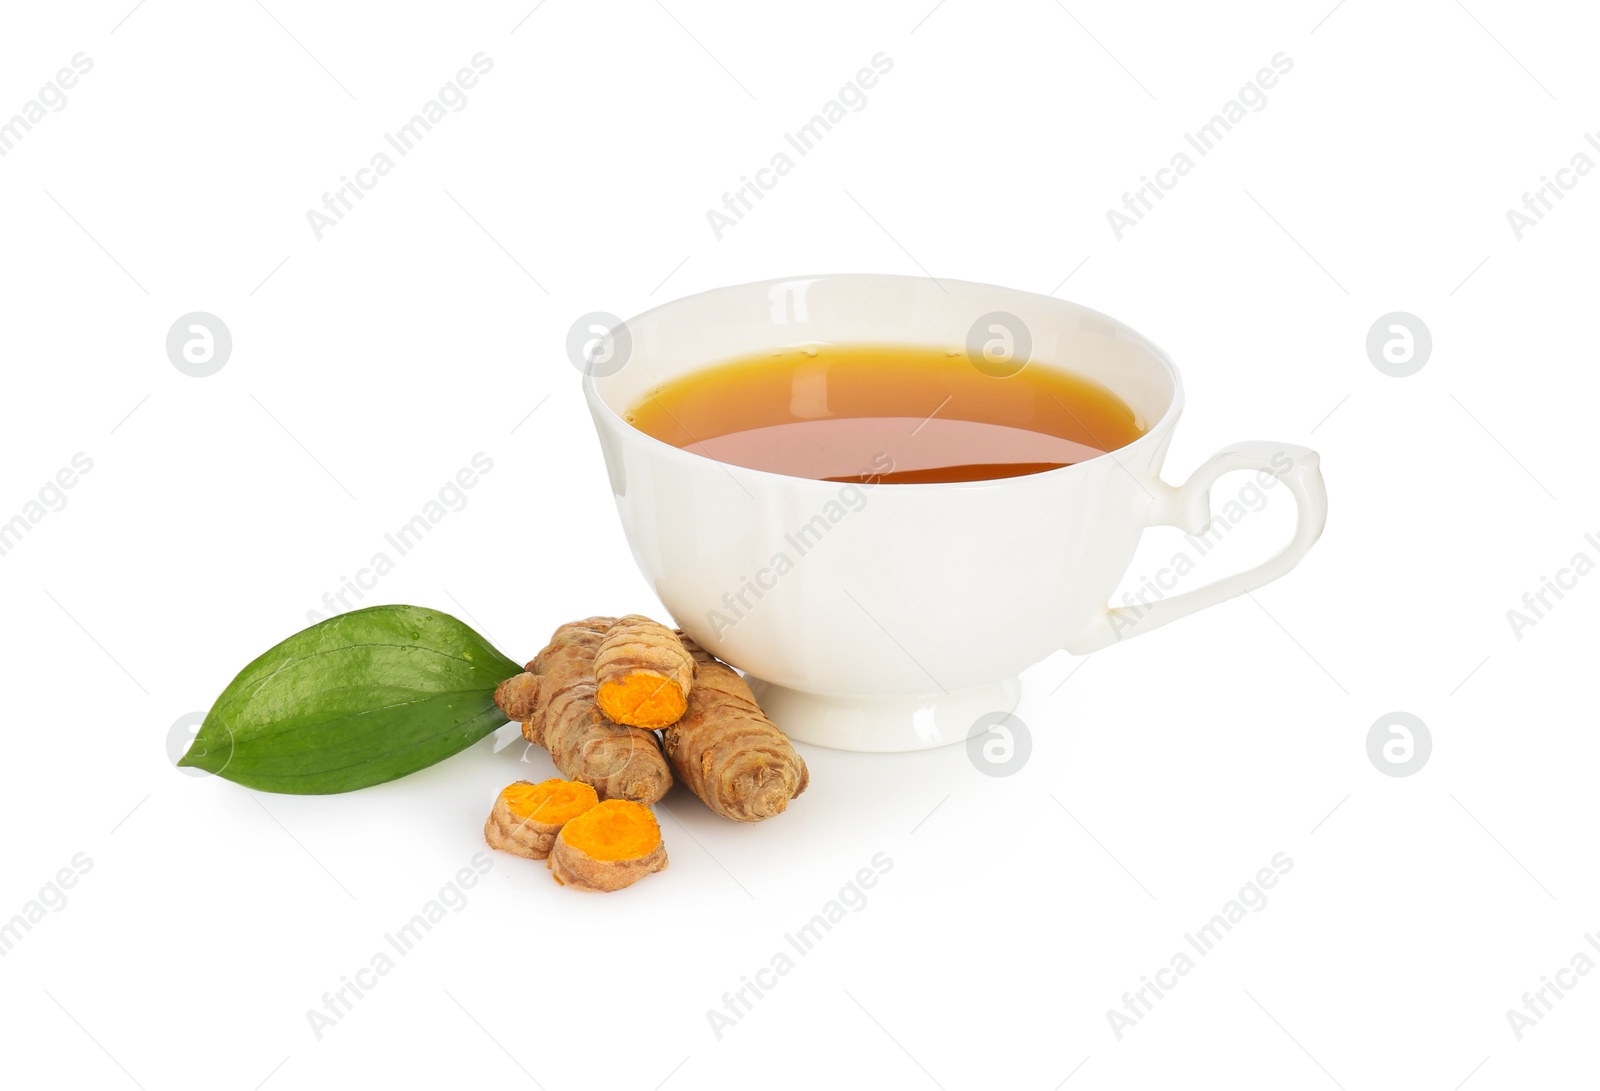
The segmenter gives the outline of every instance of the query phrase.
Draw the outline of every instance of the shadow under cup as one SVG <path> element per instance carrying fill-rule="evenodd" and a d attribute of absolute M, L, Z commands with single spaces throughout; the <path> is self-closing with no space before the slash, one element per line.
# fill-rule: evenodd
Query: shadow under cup
<path fill-rule="evenodd" d="M 678 624 L 707 649 L 745 672 L 768 714 L 795 739 L 847 750 L 908 751 L 965 740 L 977 719 L 1016 707 L 1019 672 L 1107 623 L 1109 597 L 1126 570 L 1145 526 L 1171 520 L 1171 490 L 1158 476 L 1183 399 L 1177 373 L 1159 349 L 1129 328 L 1099 313 L 1061 300 L 987 285 L 913 277 L 848 275 L 787 279 L 719 289 L 651 309 L 606 337 L 584 383 L 623 526 L 638 565 Z M 1148 431 L 1125 447 L 1071 466 L 1003 479 L 927 484 L 846 484 L 776 474 L 718 462 L 649 437 L 626 422 L 623 414 L 663 383 L 720 362 L 813 342 L 927 345 L 965 351 L 978 320 L 1018 322 L 1029 346 L 1027 366 L 1057 368 L 1100 383 L 1133 409 Z"/>

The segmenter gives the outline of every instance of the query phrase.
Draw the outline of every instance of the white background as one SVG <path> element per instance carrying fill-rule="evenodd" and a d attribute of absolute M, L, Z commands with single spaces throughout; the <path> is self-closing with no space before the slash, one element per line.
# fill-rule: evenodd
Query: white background
<path fill-rule="evenodd" d="M 1168 5 L 1036 0 L 808 4 L 781 11 L 695 0 L 440 6 L 123 2 L 7 6 L 0 31 L 0 118 L 18 109 L 80 51 L 94 67 L 0 162 L 0 354 L 5 367 L 0 521 L 17 514 L 80 451 L 94 466 L 0 563 L 6 702 L 0 921 L 22 911 L 79 852 L 93 866 L 0 961 L 0 1071 L 36 1086 L 276 1087 L 976 1087 L 1525 1088 L 1591 1079 L 1600 973 L 1585 978 L 1518 1040 L 1506 1016 L 1600 931 L 1592 666 L 1600 576 L 1586 577 L 1518 640 L 1505 615 L 1600 533 L 1593 464 L 1595 246 L 1600 177 L 1586 176 L 1520 241 L 1505 218 L 1597 128 L 1593 25 L 1575 5 L 1456 2 Z M 783 817 L 751 828 L 720 821 L 680 791 L 661 807 L 671 869 L 610 898 L 559 890 L 540 866 L 499 853 L 468 899 L 319 1039 L 306 1017 L 482 849 L 481 824 L 500 786 L 552 772 L 543 754 L 489 741 L 410 779 L 342 797 L 263 796 L 170 766 L 168 729 L 206 706 L 247 660 L 296 629 L 479 451 L 494 470 L 365 600 L 435 605 L 472 621 L 519 661 L 571 617 L 660 609 L 629 558 L 564 340 L 573 319 L 763 277 L 834 271 L 927 272 L 1066 296 L 1122 318 L 1164 346 L 1184 370 L 1190 402 L 1167 465 L 1173 481 L 1230 440 L 1274 438 L 1320 449 L 1333 512 L 1325 536 L 1298 570 L 1267 589 L 1083 661 L 1059 653 L 1024 676 L 1033 756 L 1014 777 L 982 776 L 961 749 L 879 758 L 807 749 L 813 788 Z M 1295 64 L 1253 112 L 1120 242 L 1105 215 L 1280 51 Z M 894 69 L 738 226 L 715 238 L 705 215 L 880 51 Z M 1268 899 L 1119 1040 L 1106 1016 L 1279 851 L 1294 862 Z M 320 242 L 305 217 L 479 51 L 493 71 Z M 894 863 L 866 900 L 719 1040 L 706 1017 L 879 852 Z M 189 311 L 213 312 L 232 330 L 233 356 L 213 378 L 180 375 L 163 348 L 168 326 Z M 1400 309 L 1427 322 L 1434 354 L 1413 378 L 1381 375 L 1364 350 L 1374 319 Z M 1427 723 L 1434 752 L 1415 775 L 1386 776 L 1367 758 L 1368 727 L 1394 709 Z M 1190 581 L 1263 557 L 1288 531 L 1281 489 Z M 1150 535 L 1129 587 L 1183 545 Z"/>

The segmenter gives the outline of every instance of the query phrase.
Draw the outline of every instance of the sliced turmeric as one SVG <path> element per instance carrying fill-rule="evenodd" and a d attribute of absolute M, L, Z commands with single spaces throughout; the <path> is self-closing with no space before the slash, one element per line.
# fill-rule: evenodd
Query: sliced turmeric
<path fill-rule="evenodd" d="M 785 735 L 763 712 L 740 674 L 699 647 L 692 639 L 679 631 L 680 642 L 696 662 L 695 677 L 684 717 L 664 730 L 665 753 L 679 779 L 715 813 L 733 819 L 752 823 L 780 813 L 808 786 L 809 774 L 805 763 Z"/>
<path fill-rule="evenodd" d="M 553 778 L 536 784 L 526 781 L 518 781 L 506 787 L 498 796 L 485 826 L 485 838 L 490 847 L 531 859 L 546 859 L 558 833 L 565 824 L 594 807 L 599 801 L 595 789 L 587 783 Z"/>
<path fill-rule="evenodd" d="M 595 654 L 594 667 L 598 705 L 614 722 L 645 728 L 664 728 L 683 717 L 693 682 L 695 663 L 672 629 L 643 616 L 631 615 L 619 619 L 606 633 Z"/>
<path fill-rule="evenodd" d="M 672 785 L 671 773 L 654 732 L 615 723 L 600 710 L 595 699 L 594 660 L 604 634 L 617 622 L 615 618 L 595 617 L 561 626 L 524 673 L 505 680 L 496 688 L 495 701 L 508 718 L 520 721 L 525 738 L 548 749 L 556 767 L 565 777 L 592 785 L 602 800 L 622 798 L 649 805 L 660 799 Z"/>
<path fill-rule="evenodd" d="M 627 887 L 648 874 L 663 870 L 668 864 L 657 820 L 648 808 L 628 800 L 614 799 L 601 802 L 565 824 L 557 835 L 547 863 L 557 883 L 588 891 L 609 892 Z"/>

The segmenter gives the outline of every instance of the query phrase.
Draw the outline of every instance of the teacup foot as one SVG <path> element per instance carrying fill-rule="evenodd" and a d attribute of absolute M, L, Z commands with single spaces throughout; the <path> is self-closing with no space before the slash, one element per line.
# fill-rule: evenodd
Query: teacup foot
<path fill-rule="evenodd" d="M 929 749 L 965 741 L 978 719 L 992 713 L 1011 713 L 1018 705 L 1022 683 L 1014 678 L 957 691 L 930 695 L 883 697 L 839 697 L 786 688 L 749 675 L 746 680 L 766 714 L 794 740 L 838 750 L 860 752 L 903 752 Z"/>

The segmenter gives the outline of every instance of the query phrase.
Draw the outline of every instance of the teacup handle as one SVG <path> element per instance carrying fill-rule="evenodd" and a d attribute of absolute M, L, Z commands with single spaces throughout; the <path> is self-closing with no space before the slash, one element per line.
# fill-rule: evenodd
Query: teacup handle
<path fill-rule="evenodd" d="M 1175 620 L 1267 584 L 1288 572 L 1303 558 L 1325 527 L 1328 503 L 1317 452 L 1297 445 L 1253 441 L 1235 444 L 1211 456 L 1182 486 L 1173 487 L 1154 480 L 1156 504 L 1148 525 L 1174 525 L 1192 534 L 1203 533 L 1211 524 L 1210 487 L 1224 474 L 1239 470 L 1263 470 L 1284 481 L 1297 504 L 1297 521 L 1294 536 L 1285 548 L 1261 564 L 1194 590 L 1138 607 L 1104 607 L 1086 629 L 1064 646 L 1072 654 L 1088 654 L 1130 636 L 1143 634 Z"/>

